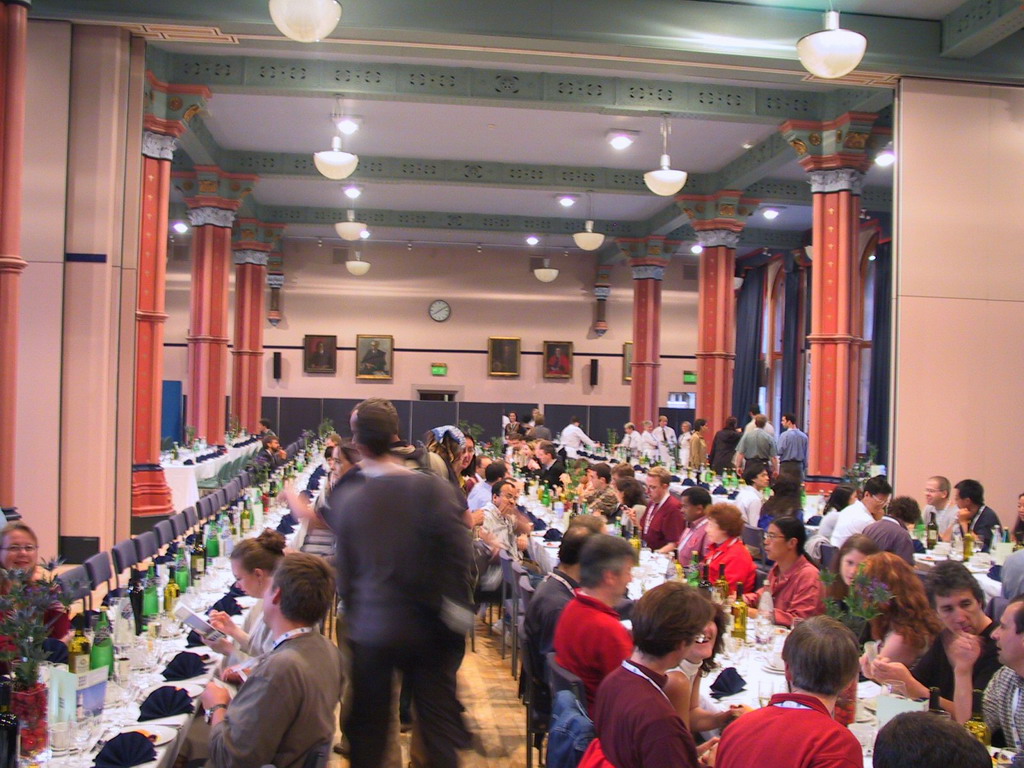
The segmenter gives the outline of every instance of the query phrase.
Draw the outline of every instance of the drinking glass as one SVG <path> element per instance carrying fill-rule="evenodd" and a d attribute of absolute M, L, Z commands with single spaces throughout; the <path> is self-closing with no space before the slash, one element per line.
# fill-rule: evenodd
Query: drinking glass
<path fill-rule="evenodd" d="M 769 679 L 763 679 L 758 681 L 758 697 L 759 705 L 763 708 L 767 706 L 771 698 L 774 694 L 779 692 L 777 681 Z"/>
<path fill-rule="evenodd" d="M 61 756 L 67 753 L 71 749 L 73 742 L 73 724 L 67 721 L 50 722 L 50 745 L 53 756 Z"/>

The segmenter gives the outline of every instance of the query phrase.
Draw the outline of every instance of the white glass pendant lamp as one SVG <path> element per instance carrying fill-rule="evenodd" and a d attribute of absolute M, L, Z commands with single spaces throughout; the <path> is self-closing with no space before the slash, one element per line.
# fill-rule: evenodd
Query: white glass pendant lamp
<path fill-rule="evenodd" d="M 866 51 L 867 39 L 863 34 L 839 27 L 839 11 L 829 10 L 824 13 L 824 29 L 801 38 L 797 44 L 797 51 L 800 62 L 807 71 L 820 78 L 829 79 L 841 78 L 853 71 L 860 63 Z"/>
<path fill-rule="evenodd" d="M 332 150 L 317 152 L 313 155 L 315 167 L 322 175 L 331 180 L 343 180 L 353 173 L 358 165 L 358 155 L 341 150 L 341 136 L 333 136 L 332 141 Z"/>
<path fill-rule="evenodd" d="M 688 175 L 686 171 L 671 169 L 671 162 L 668 152 L 668 137 L 670 133 L 670 125 L 667 115 L 662 120 L 661 130 L 663 141 L 663 150 L 660 160 L 660 168 L 644 173 L 644 180 L 647 187 L 654 193 L 661 196 L 670 196 L 676 194 L 685 185 Z"/>
<path fill-rule="evenodd" d="M 305 43 L 315 43 L 330 35 L 340 21 L 343 7 L 335 0 L 269 0 L 269 9 L 272 20 L 282 34 L 295 41 Z"/>

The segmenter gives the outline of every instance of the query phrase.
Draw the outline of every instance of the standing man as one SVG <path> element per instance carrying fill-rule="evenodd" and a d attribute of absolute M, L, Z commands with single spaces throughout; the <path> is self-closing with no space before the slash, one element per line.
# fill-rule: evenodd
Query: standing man
<path fill-rule="evenodd" d="M 771 434 L 767 432 L 765 428 L 768 423 L 767 418 L 764 414 L 757 414 L 754 419 L 755 428 L 744 432 L 737 446 L 735 458 L 736 468 L 742 473 L 747 466 L 754 466 L 767 469 L 773 477 L 778 471 L 778 449 L 775 441 Z"/>
<path fill-rule="evenodd" d="M 923 515 L 926 522 L 930 522 L 934 516 L 940 535 L 948 532 L 957 518 L 957 507 L 951 500 L 952 487 L 950 481 L 945 476 L 932 476 L 927 480 L 925 488 L 925 497 L 926 505 L 923 511 Z"/>
<path fill-rule="evenodd" d="M 595 448 L 594 442 L 581 428 L 581 421 L 578 416 L 574 416 L 570 419 L 570 423 L 561 431 L 560 440 L 561 445 L 566 451 L 568 458 L 576 458 L 578 455 L 578 451 L 586 445 L 592 450 Z"/>
<path fill-rule="evenodd" d="M 653 432 L 653 422 L 645 419 L 642 423 L 642 432 L 640 437 L 641 455 L 650 460 L 656 460 L 658 456 L 658 444 Z"/>
<path fill-rule="evenodd" d="M 640 433 L 637 432 L 635 425 L 631 422 L 627 422 L 624 426 L 624 433 L 622 441 L 615 447 L 626 449 L 627 460 L 640 456 L 641 446 L 641 440 Z"/>
<path fill-rule="evenodd" d="M 669 488 L 671 476 L 664 467 L 653 467 L 648 472 L 646 482 L 649 504 L 639 524 L 643 541 L 650 549 L 665 553 L 675 551 L 686 525 L 680 501 L 671 495 Z"/>
<path fill-rule="evenodd" d="M 472 621 L 471 541 L 463 522 L 465 503 L 458 500 L 452 486 L 435 476 L 408 469 L 389 452 L 398 427 L 392 405 L 384 400 L 365 400 L 353 410 L 351 421 L 354 442 L 363 456 L 362 466 L 365 482 L 341 499 L 337 519 L 338 593 L 345 607 L 352 655 L 352 705 L 345 729 L 350 741 L 351 768 L 378 768 L 384 755 L 392 706 L 392 676 L 397 669 L 411 690 L 418 732 L 431 767 L 458 768 L 457 750 L 469 745 L 456 692 L 456 674 L 464 653 L 464 639 Z"/>
<path fill-rule="evenodd" d="M 708 460 L 708 446 L 705 434 L 707 427 L 707 423 L 705 419 L 699 418 L 694 421 L 694 428 L 690 440 L 689 462 L 688 466 L 693 469 L 700 470 Z"/>
<path fill-rule="evenodd" d="M 761 414 L 760 408 L 756 403 L 751 405 L 748 413 L 749 419 L 744 428 L 744 433 L 749 432 L 756 428 L 756 417 Z M 774 437 L 775 433 L 774 427 L 771 423 L 766 421 L 766 425 L 762 428 L 770 435 Z"/>
<path fill-rule="evenodd" d="M 270 420 L 266 418 L 261 418 L 258 423 L 257 431 L 255 436 L 261 438 L 268 436 L 276 436 L 276 432 L 272 430 Z"/>
<path fill-rule="evenodd" d="M 958 513 L 959 523 L 964 534 L 974 535 L 982 544 L 981 551 L 988 552 L 991 548 L 993 537 L 993 528 L 999 525 L 998 514 L 984 503 L 984 490 L 981 483 L 972 479 L 966 479 L 956 484 Z"/>
<path fill-rule="evenodd" d="M 786 472 L 797 477 L 802 482 L 805 476 L 807 461 L 808 437 L 797 425 L 794 414 L 787 413 L 782 416 L 781 422 L 785 431 L 780 435 L 777 442 L 780 472 Z"/>
<path fill-rule="evenodd" d="M 658 454 L 660 459 L 663 463 L 668 464 L 673 456 L 677 445 L 677 441 L 675 432 L 668 424 L 669 421 L 667 416 L 661 414 L 658 421 L 659 425 L 654 431 L 654 435 L 658 449 Z"/>
<path fill-rule="evenodd" d="M 688 421 L 683 421 L 680 425 L 680 431 L 678 436 L 679 456 L 679 466 L 684 467 L 689 466 L 690 450 L 690 444 L 692 437 L 692 424 Z"/>

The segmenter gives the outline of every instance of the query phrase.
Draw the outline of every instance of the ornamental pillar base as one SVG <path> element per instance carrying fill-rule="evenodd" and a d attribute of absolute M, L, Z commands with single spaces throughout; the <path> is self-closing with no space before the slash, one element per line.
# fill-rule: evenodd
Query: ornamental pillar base
<path fill-rule="evenodd" d="M 132 516 L 139 517 L 168 516 L 174 513 L 172 495 L 162 468 L 158 465 L 134 465 L 132 472 Z"/>

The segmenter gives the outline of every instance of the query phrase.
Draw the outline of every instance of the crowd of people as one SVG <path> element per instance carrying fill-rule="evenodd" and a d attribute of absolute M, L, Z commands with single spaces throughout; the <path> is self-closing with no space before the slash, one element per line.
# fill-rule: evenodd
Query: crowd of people
<path fill-rule="evenodd" d="M 953 559 L 924 571 L 916 565 L 913 529 L 922 519 L 934 524 L 942 541 L 970 538 L 982 552 L 997 543 L 999 518 L 986 504 L 981 483 L 934 476 L 924 484 L 924 512 L 912 496 L 897 496 L 883 476 L 834 489 L 820 517 L 801 507 L 807 438 L 788 414 L 777 437 L 761 413 L 741 429 L 732 418 L 707 446 L 703 419 L 674 431 L 666 422 L 626 426 L 622 447 L 656 456 L 687 447 L 688 462 L 738 470 L 744 484 L 726 503 L 697 482 L 682 486 L 663 466 L 638 467 L 573 457 L 594 444 L 574 419 L 554 442 L 538 411 L 526 426 L 511 412 L 504 430 L 505 459 L 483 457 L 471 437 L 452 425 L 437 427 L 416 444 L 401 438 L 397 411 L 389 401 L 371 397 L 351 411 L 351 440 L 328 437 L 322 490 L 315 502 L 288 486 L 281 497 L 306 527 L 300 551 L 289 550 L 282 535 L 269 530 L 236 545 L 229 560 L 240 591 L 259 599 L 241 626 L 214 610 L 209 621 L 227 636 L 210 646 L 224 657 L 217 675 L 241 686 L 234 697 L 214 682 L 201 695 L 207 723 L 190 736 L 186 757 L 219 768 L 256 764 L 299 768 L 312 747 L 342 731 L 341 751 L 355 768 L 400 767 L 398 733 L 410 726 L 412 765 L 455 767 L 473 742 L 455 682 L 478 607 L 501 587 L 503 557 L 528 571 L 536 590 L 523 619 L 525 665 L 541 690 L 548 659 L 581 679 L 596 736 L 582 759 L 585 766 L 761 766 L 784 751 L 796 766 L 861 766 L 861 745 L 835 716 L 837 704 L 858 678 L 902 683 L 910 698 L 924 698 L 936 687 L 948 719 L 900 716 L 878 733 L 875 766 L 936 766 L 944 751 L 909 753 L 905 739 L 938 740 L 966 766 L 982 765 L 962 724 L 975 714 L 973 691 L 983 690 L 983 716 L 1000 744 L 1024 751 L 1024 597 L 1016 594 L 1024 577 L 1024 549 L 1008 557 L 1003 567 L 1004 606 L 994 612 L 976 577 Z M 700 689 L 723 647 L 731 601 L 740 601 L 790 631 L 782 655 L 790 688 L 760 709 L 716 706 Z M 572 491 L 587 507 L 562 532 L 556 567 L 547 574 L 530 558 L 529 537 L 539 525 L 530 508 L 520 505 L 524 481 Z M 626 594 L 638 559 L 637 543 L 726 588 L 717 600 L 675 576 L 631 603 Z M 0 530 L 0 561 L 7 577 L 38 568 L 38 538 L 24 522 Z M 67 618 L 56 609 L 47 624 L 54 639 L 67 639 Z M 335 600 L 338 606 L 335 644 L 321 633 Z M 279 443 L 272 433 L 263 437 L 267 462 L 278 460 Z M 1024 494 L 1020 495 L 1015 536 L 1024 536 Z M 586 467 L 577 484 L 568 471 L 574 460 Z"/>

